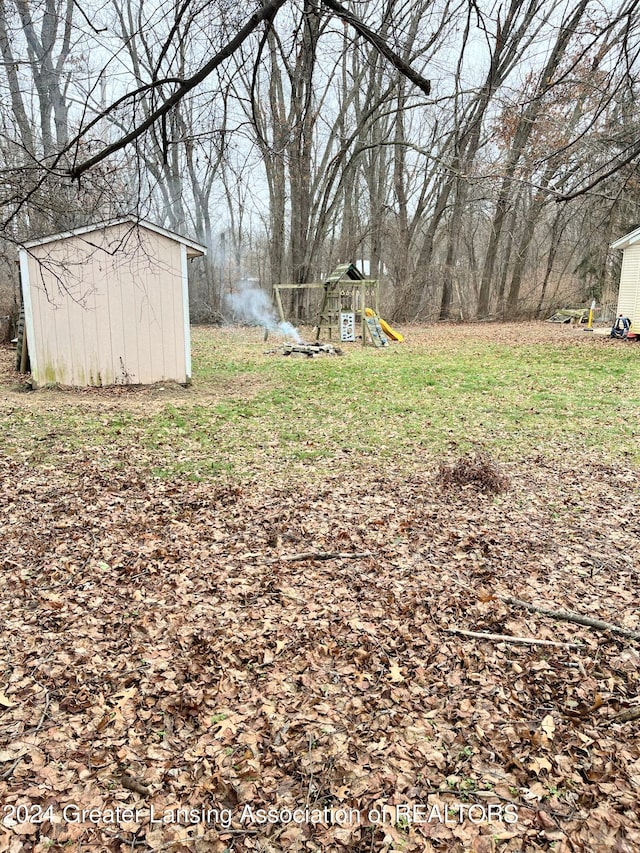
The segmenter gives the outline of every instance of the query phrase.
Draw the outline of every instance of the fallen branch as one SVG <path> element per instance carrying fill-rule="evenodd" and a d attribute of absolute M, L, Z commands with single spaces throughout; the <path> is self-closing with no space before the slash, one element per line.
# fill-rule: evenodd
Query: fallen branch
<path fill-rule="evenodd" d="M 635 720 L 640 719 L 640 706 L 638 706 L 627 710 L 619 714 L 610 721 L 612 723 L 630 722 Z"/>
<path fill-rule="evenodd" d="M 350 559 L 360 559 L 372 556 L 370 552 L 306 552 L 302 553 L 289 555 L 284 555 L 278 558 L 274 558 L 273 562 L 282 561 L 295 562 L 293 561 L 313 560 Z"/>
<path fill-rule="evenodd" d="M 633 639 L 640 639 L 640 632 L 629 629 L 604 621 L 570 611 L 558 610 L 554 610 L 538 606 L 511 596 L 499 596 L 500 600 L 505 603 L 524 608 L 531 612 L 536 612 L 554 619 L 562 621 L 567 621 L 604 631 L 609 631 Z"/>
<path fill-rule="evenodd" d="M 310 551 L 295 554 L 283 555 L 276 557 L 266 557 L 263 552 L 251 552 L 243 554 L 238 558 L 243 560 L 252 559 L 260 560 L 270 564 L 281 562 L 292 562 L 308 560 L 314 560 L 325 561 L 335 559 L 342 559 L 342 560 L 367 558 L 372 556 L 372 552 L 321 552 Z"/>
<path fill-rule="evenodd" d="M 493 633 L 472 631 L 455 628 L 444 629 L 449 633 L 475 638 L 509 643 L 513 644 L 547 646 L 570 648 L 582 648 L 582 644 L 523 637 Z"/>

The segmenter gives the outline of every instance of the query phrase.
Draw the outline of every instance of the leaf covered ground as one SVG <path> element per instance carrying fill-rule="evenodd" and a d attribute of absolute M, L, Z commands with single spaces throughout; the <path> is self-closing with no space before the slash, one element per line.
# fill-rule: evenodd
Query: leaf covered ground
<path fill-rule="evenodd" d="M 624 374 L 637 381 L 639 354 L 549 327 L 466 327 L 455 342 L 440 330 L 413 330 L 415 362 L 394 366 L 404 352 L 350 352 L 337 366 L 305 361 L 292 366 L 263 355 L 257 336 L 208 331 L 197 334 L 195 388 L 106 392 L 18 391 L 7 355 L 2 398 L 7 438 L 1 463 L 0 537 L 3 578 L 0 701 L 0 851 L 479 851 L 637 851 L 640 847 L 640 722 L 623 716 L 640 705 L 640 640 L 555 619 L 504 602 L 507 596 L 640 630 L 638 469 L 633 444 L 640 407 L 632 384 L 618 410 L 555 382 L 563 357 L 574 386 L 603 384 L 619 401 Z M 347 399 L 336 371 L 357 370 L 369 357 L 382 401 L 407 406 L 384 421 L 376 440 L 391 451 L 374 454 L 374 432 L 366 432 L 357 387 Z M 519 453 L 499 436 L 510 428 L 494 392 L 519 371 L 550 390 L 547 400 L 527 401 L 540 415 L 522 421 Z M 462 428 L 442 410 L 442 442 L 424 440 L 441 400 L 405 397 L 437 361 L 448 364 L 463 399 L 451 404 Z M 465 464 L 464 432 L 481 441 L 504 478 L 502 491 L 482 491 L 482 481 L 441 475 Z M 307 408 L 343 399 L 342 411 L 295 427 L 301 389 L 314 383 Z M 538 646 L 460 636 L 452 628 L 573 644 Z M 206 469 L 210 435 L 227 449 L 229 468 Z M 469 366 L 479 355 L 487 366 L 481 384 L 471 378 Z M 211 341 L 222 379 L 206 366 Z"/>

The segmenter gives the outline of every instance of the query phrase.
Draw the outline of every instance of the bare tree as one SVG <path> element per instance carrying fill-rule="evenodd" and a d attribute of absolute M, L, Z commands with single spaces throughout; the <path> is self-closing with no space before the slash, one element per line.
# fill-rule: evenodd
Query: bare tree
<path fill-rule="evenodd" d="M 606 254 L 568 245 L 579 221 L 596 231 L 598 245 L 638 215 L 633 183 L 638 156 L 637 67 L 639 52 L 637 0 L 624 0 L 604 8 L 593 1 L 510 0 L 491 9 L 465 0 L 387 0 L 379 5 L 321 0 L 255 0 L 247 10 L 224 0 L 123 0 L 91 22 L 74 0 L 0 0 L 0 76 L 3 230 L 6 240 L 126 209 L 149 215 L 212 246 L 223 241 L 238 275 L 258 245 L 264 256 L 250 260 L 273 281 L 308 281 L 336 261 L 369 257 L 372 274 L 387 277 L 396 314 L 401 318 L 485 315 L 539 309 L 561 279 L 591 289 L 607 275 Z M 220 257 L 213 250 L 197 285 L 203 301 L 215 312 L 222 304 Z"/>

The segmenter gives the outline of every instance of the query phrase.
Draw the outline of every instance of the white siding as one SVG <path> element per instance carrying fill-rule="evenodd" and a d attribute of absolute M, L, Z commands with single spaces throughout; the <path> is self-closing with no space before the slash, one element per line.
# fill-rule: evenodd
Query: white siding
<path fill-rule="evenodd" d="M 33 334 L 29 342 L 35 386 L 56 383 L 74 386 L 149 383 L 166 380 L 187 381 L 185 326 L 188 322 L 183 301 L 183 248 L 180 243 L 151 230 L 125 223 L 31 247 L 26 250 L 29 285 L 28 301 L 31 305 Z"/>
<path fill-rule="evenodd" d="M 623 249 L 623 254 L 617 310 L 617 314 L 622 314 L 630 318 L 633 331 L 640 332 L 640 242 Z"/>

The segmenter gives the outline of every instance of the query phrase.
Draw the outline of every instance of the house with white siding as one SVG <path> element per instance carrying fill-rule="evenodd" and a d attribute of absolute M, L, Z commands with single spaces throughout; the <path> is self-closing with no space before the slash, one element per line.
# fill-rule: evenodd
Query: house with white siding
<path fill-rule="evenodd" d="M 628 317 L 632 324 L 632 330 L 636 333 L 640 332 L 640 227 L 611 244 L 612 249 L 621 250 L 623 252 L 618 299 L 616 314 Z"/>

